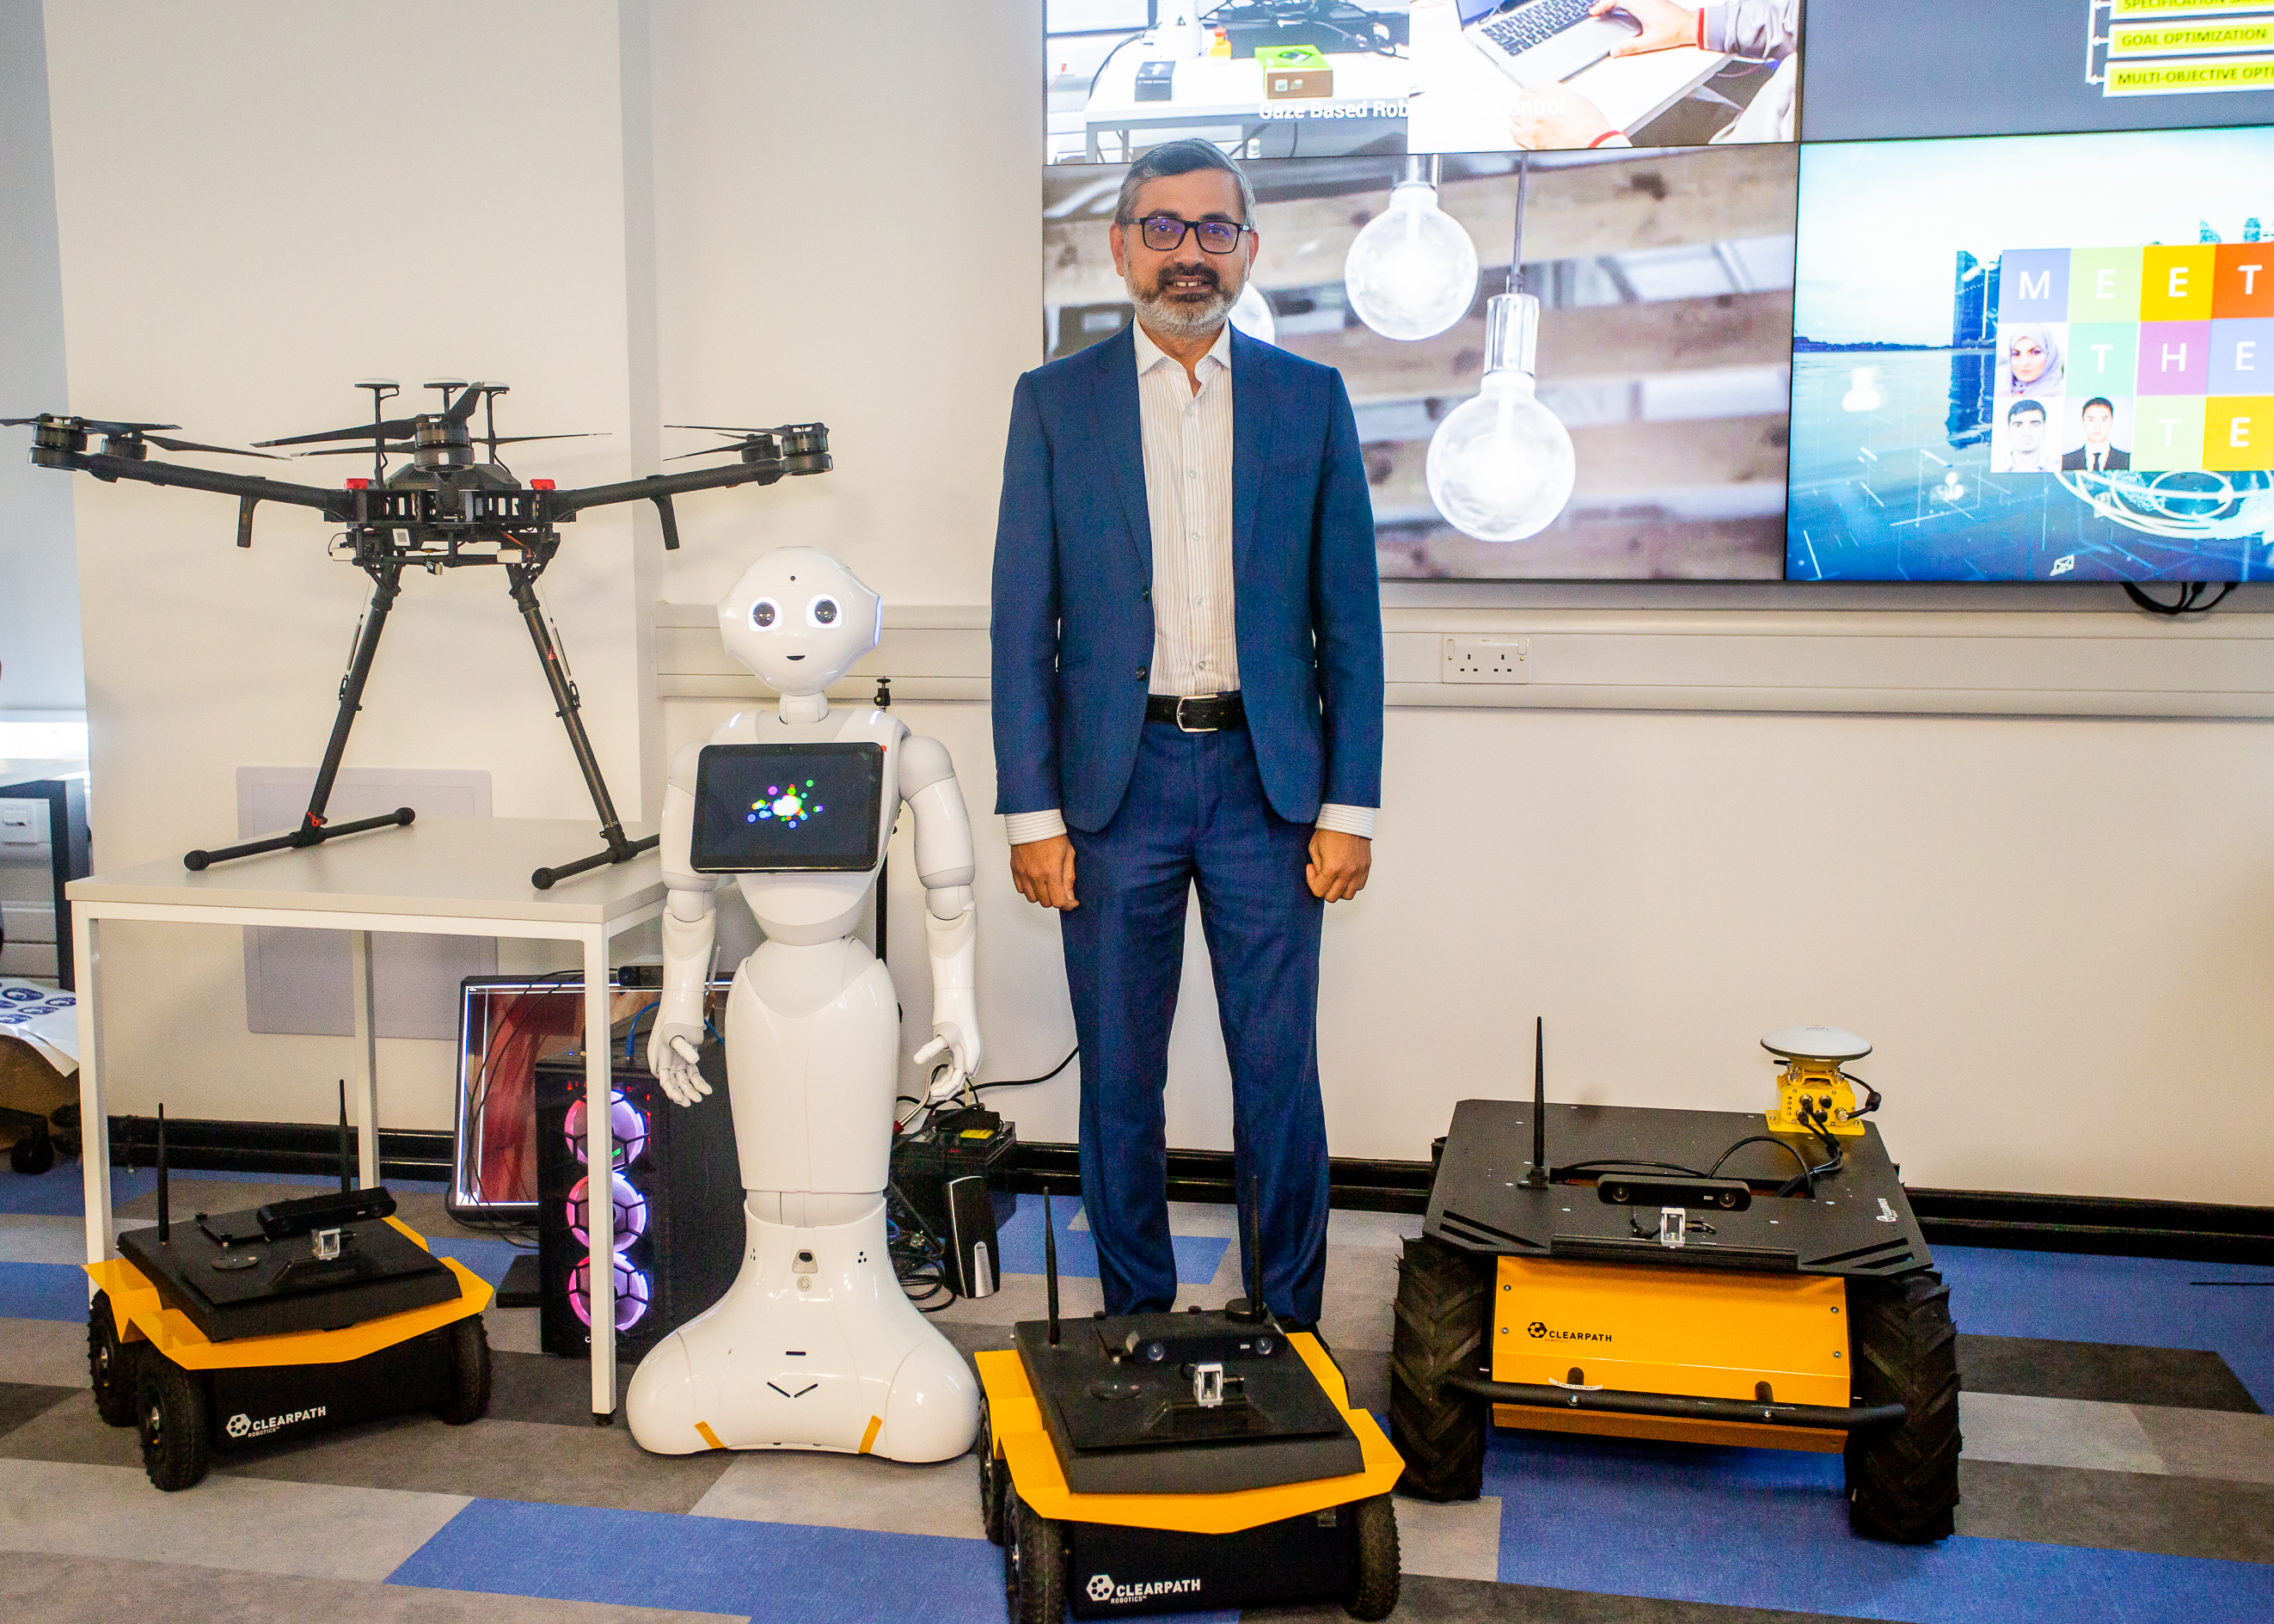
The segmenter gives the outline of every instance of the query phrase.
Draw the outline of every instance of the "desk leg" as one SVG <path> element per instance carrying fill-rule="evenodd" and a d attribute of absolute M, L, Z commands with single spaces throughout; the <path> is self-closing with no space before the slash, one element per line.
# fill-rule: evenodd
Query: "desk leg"
<path fill-rule="evenodd" d="M 353 931 L 350 933 L 355 1032 L 360 1075 L 357 1081 L 360 1188 L 372 1189 L 380 1183 L 377 1132 L 377 1097 L 374 994 L 372 965 L 372 932 Z"/>
<path fill-rule="evenodd" d="M 113 1255 L 112 1197 L 106 1105 L 102 1090 L 102 1046 L 98 997 L 100 983 L 98 921 L 88 916 L 85 904 L 72 903 L 71 909 L 79 1062 L 79 1070 L 86 1235 L 88 1261 L 100 1262 Z"/>
<path fill-rule="evenodd" d="M 588 1273 L 591 1330 L 591 1406 L 596 1425 L 609 1425 L 616 1407 L 612 1166 L 610 1000 L 607 981 L 607 933 L 600 927 L 584 937 L 584 978 L 585 1021 L 587 1154 Z"/>

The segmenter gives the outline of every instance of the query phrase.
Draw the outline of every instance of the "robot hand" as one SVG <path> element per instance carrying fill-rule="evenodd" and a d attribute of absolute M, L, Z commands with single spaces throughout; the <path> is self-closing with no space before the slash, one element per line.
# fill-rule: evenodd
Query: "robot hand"
<path fill-rule="evenodd" d="M 659 1023 L 651 1032 L 647 1055 L 649 1068 L 673 1102 L 686 1107 L 713 1092 L 710 1085 L 700 1076 L 697 1063 L 702 1028 L 687 1023 Z"/>
<path fill-rule="evenodd" d="M 923 1065 L 944 1055 L 948 1057 L 928 1091 L 928 1103 L 937 1105 L 952 1098 L 974 1079 L 983 1056 L 983 1048 L 975 1025 L 968 1030 L 954 1020 L 942 1019 L 935 1023 L 935 1036 L 912 1056 L 917 1065 Z"/>

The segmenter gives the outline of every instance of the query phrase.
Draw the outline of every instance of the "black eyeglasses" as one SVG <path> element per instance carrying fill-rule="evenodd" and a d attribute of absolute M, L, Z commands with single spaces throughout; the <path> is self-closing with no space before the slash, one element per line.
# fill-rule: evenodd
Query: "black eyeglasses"
<path fill-rule="evenodd" d="M 1150 251 L 1163 252 L 1173 251 L 1181 245 L 1188 230 L 1196 234 L 1202 248 L 1212 254 L 1230 254 L 1239 244 L 1241 236 L 1254 228 L 1220 220 L 1189 222 L 1171 214 L 1153 214 L 1134 222 L 1121 221 L 1122 225 L 1136 224 L 1142 244 Z"/>

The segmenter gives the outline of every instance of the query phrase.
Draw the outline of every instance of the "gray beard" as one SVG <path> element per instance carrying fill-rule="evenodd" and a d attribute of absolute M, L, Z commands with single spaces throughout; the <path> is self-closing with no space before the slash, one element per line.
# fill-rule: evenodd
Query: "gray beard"
<path fill-rule="evenodd" d="M 1149 330 L 1185 341 L 1211 337 L 1224 323 L 1240 295 L 1241 287 L 1226 287 L 1223 280 L 1207 299 L 1196 301 L 1179 299 L 1156 293 L 1149 296 L 1138 286 L 1133 275 L 1125 273 L 1125 284 L 1142 324 Z"/>

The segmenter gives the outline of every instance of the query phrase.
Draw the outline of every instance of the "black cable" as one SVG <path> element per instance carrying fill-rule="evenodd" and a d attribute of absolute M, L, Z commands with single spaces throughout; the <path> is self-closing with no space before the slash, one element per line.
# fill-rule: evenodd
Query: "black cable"
<path fill-rule="evenodd" d="M 1743 1147 L 1755 1143 L 1765 1143 L 1778 1147 L 1792 1156 L 1804 1172 L 1808 1166 L 1806 1159 L 1787 1141 L 1773 1135 L 1764 1133 L 1747 1136 L 1735 1142 L 1725 1150 L 1704 1177 L 1710 1177 L 1718 1176 L 1721 1168 Z"/>
<path fill-rule="evenodd" d="M 2127 581 L 2121 583 L 2125 593 L 2135 605 L 2147 613 L 2166 618 L 2174 618 L 2189 613 L 2207 613 L 2233 592 L 2235 583 L 2190 582 L 2180 584 L 2178 598 L 2168 605 L 2151 598 L 2139 583 Z M 2218 593 L 2204 599 L 2213 584 L 2218 588 Z"/>
<path fill-rule="evenodd" d="M 1686 1177 L 1701 1178 L 1712 1176 L 1684 1165 L 1656 1161 L 1621 1159 L 1597 1159 L 1557 1166 L 1551 1170 L 1554 1176 L 1575 1173 L 1596 1172 L 1602 1169 L 1649 1169 L 1671 1172 Z"/>
<path fill-rule="evenodd" d="M 974 1093 L 983 1092 L 991 1089 L 1035 1086 L 1052 1079 L 1062 1072 L 1080 1054 L 1078 1043 L 1060 1062 L 1049 1071 L 1037 1077 L 1020 1079 L 1009 1079 L 975 1085 Z"/>

